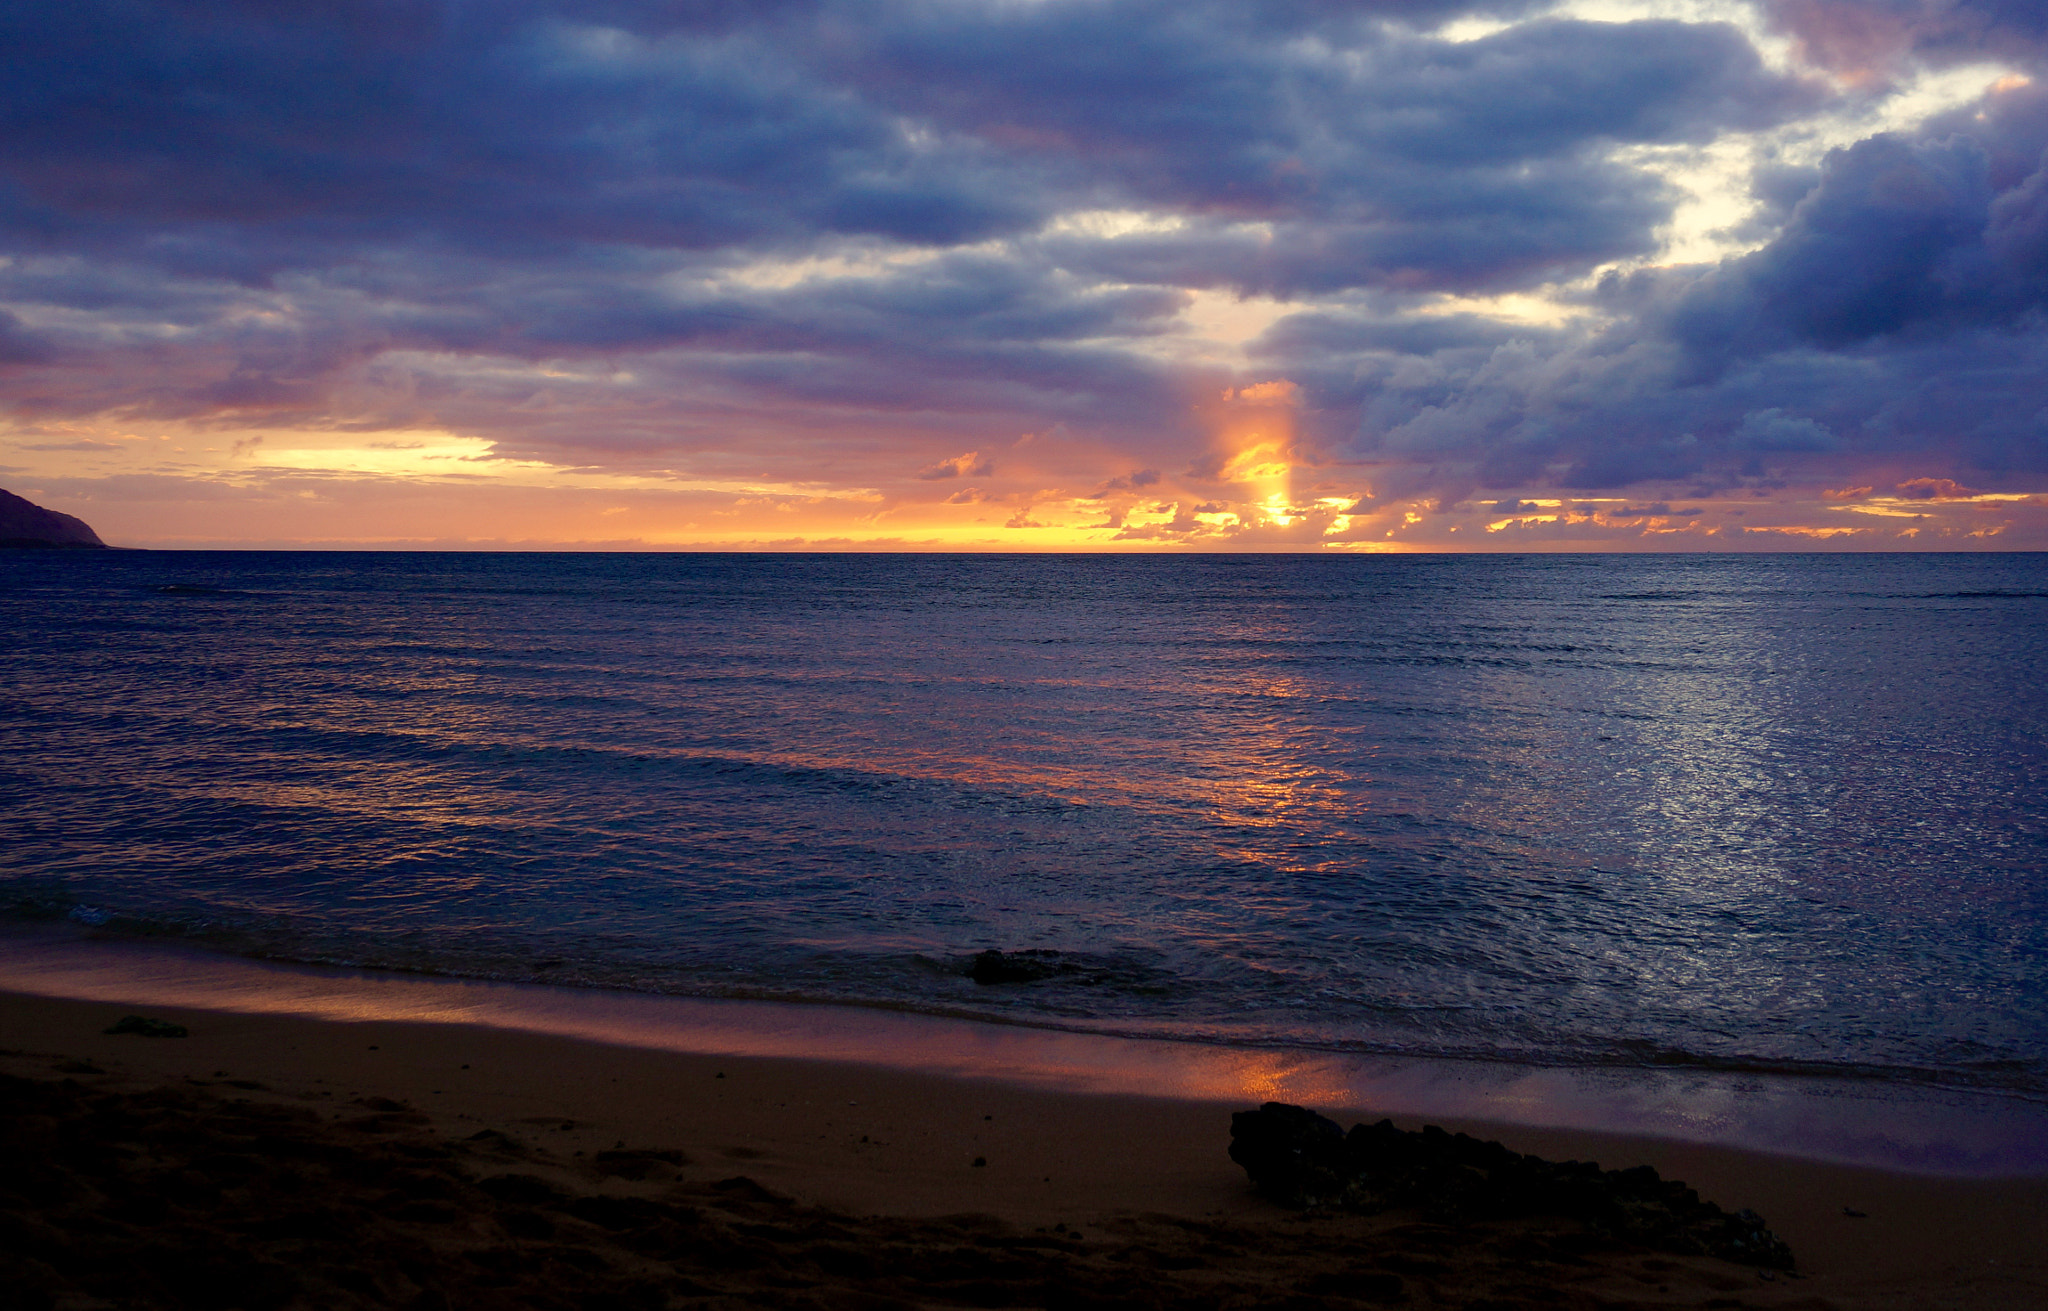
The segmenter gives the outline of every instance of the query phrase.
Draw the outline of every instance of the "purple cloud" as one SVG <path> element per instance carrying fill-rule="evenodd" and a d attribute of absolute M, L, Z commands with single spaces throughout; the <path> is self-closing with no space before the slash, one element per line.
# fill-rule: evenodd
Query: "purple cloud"
<path fill-rule="evenodd" d="M 665 0 L 337 0 L 298 6 L 83 0 L 0 14 L 0 42 L 32 53 L 0 87 L 0 402 L 17 421 L 103 417 L 328 433 L 430 428 L 486 438 L 496 454 L 557 464 L 735 478 L 798 468 L 854 484 L 1038 475 L 1008 495 L 1124 496 L 1220 467 L 1201 399 L 1248 380 L 1285 377 L 1301 389 L 1293 454 L 1370 466 L 1376 497 L 1595 488 L 1763 486 L 1793 469 L 1924 458 L 1990 485 L 2047 471 L 2048 95 L 2018 81 L 1951 113 L 1814 158 L 1759 156 L 1747 254 L 1703 266 L 1654 265 L 1682 192 L 1653 158 L 1852 109 L 1877 93 L 1851 76 L 1992 57 L 2034 69 L 2048 32 L 2032 7 L 1993 0 L 1772 3 L 1772 19 L 1810 54 L 1807 72 L 1772 66 L 1732 24 L 1556 20 L 1520 2 L 931 4 L 894 0 L 669 3 Z M 1264 297 L 1271 325 L 1236 357 L 1185 345 L 1199 298 Z M 1483 301 L 1540 291 L 1584 317 L 1516 321 Z M 1011 457 L 1023 435 L 1057 430 L 1085 455 Z M 1450 40 L 1444 24 L 1479 14 L 1503 25 L 1473 40 Z"/>

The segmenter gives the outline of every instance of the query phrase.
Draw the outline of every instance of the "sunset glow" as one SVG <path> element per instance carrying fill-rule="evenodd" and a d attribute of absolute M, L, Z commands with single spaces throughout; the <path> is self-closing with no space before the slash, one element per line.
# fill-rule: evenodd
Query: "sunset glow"
<path fill-rule="evenodd" d="M 392 546 L 689 549 L 1448 551 L 2048 548 L 2048 335 L 2043 335 L 2044 33 L 2007 11 L 1903 0 L 1576 0 L 1530 8 L 1397 7 L 1245 17 L 1230 6 L 817 4 L 796 17 L 715 19 L 668 5 L 539 0 L 484 17 L 422 1 L 206 20 L 177 7 L 73 41 L 93 4 L 9 18 L 18 45 L 55 52 L 7 93 L 16 130 L 0 169 L 17 199 L 0 242 L 0 484 L 132 546 Z"/>

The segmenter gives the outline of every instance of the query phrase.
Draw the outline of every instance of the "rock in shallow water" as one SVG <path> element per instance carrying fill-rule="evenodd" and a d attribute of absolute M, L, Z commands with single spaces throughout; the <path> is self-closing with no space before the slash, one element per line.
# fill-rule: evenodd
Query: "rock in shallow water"
<path fill-rule="evenodd" d="M 1054 953 L 1035 950 L 1007 952 L 990 948 L 974 956 L 966 972 L 976 983 L 985 985 L 1032 982 L 1071 972 L 1069 967 L 1063 966 Z"/>
<path fill-rule="evenodd" d="M 1254 1185 L 1269 1199 L 1296 1209 L 1328 1208 L 1364 1212 L 1416 1207 L 1438 1221 L 1467 1221 L 1546 1215 L 1578 1220 L 1617 1239 L 1675 1253 L 1707 1255 L 1765 1268 L 1790 1269 L 1793 1254 L 1754 1211 L 1726 1212 L 1679 1181 L 1666 1181 L 1648 1166 L 1610 1172 L 1586 1162 L 1553 1162 L 1432 1126 L 1406 1133 L 1386 1120 L 1344 1131 L 1337 1123 L 1302 1107 L 1270 1101 L 1257 1110 L 1233 1114 L 1231 1158 L 1245 1168 Z"/>

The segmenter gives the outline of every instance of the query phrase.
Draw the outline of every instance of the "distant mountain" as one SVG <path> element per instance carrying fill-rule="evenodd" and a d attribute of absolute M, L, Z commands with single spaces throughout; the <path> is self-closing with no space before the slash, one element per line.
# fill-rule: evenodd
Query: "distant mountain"
<path fill-rule="evenodd" d="M 107 548 L 92 528 L 78 518 L 44 508 L 11 493 L 0 489 L 0 548 Z"/>

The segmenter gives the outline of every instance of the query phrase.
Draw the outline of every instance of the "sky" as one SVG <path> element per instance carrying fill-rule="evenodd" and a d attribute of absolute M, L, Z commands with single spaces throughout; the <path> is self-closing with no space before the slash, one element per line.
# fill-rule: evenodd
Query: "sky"
<path fill-rule="evenodd" d="M 160 547 L 1356 551 L 2048 549 L 2048 6 L 2029 0 L 609 0 L 19 0 L 0 15 L 0 486 L 86 520 L 111 544 Z"/>

